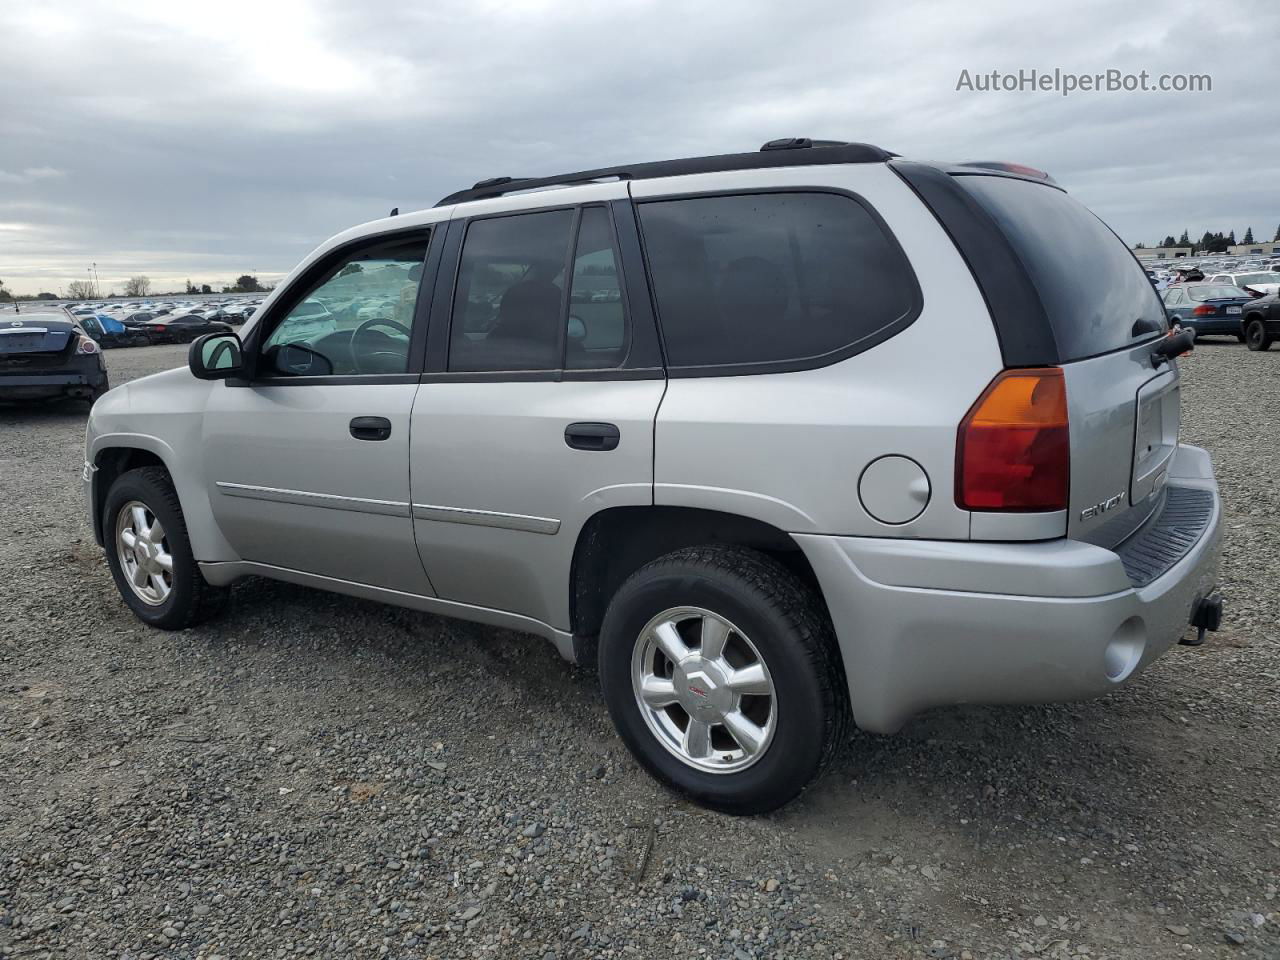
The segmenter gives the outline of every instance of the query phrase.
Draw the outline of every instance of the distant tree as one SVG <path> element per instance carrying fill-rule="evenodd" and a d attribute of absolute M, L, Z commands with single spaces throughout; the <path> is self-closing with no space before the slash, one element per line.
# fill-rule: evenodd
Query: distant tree
<path fill-rule="evenodd" d="M 12 296 L 6 288 L 2 279 L 0 279 L 0 301 L 4 301 L 7 302 L 13 300 Z"/>
<path fill-rule="evenodd" d="M 1227 237 L 1227 243 L 1229 246 L 1233 246 L 1237 243 L 1234 231 L 1235 230 L 1231 230 Z"/>
<path fill-rule="evenodd" d="M 185 283 L 185 294 L 195 294 L 199 292 L 197 287 L 188 278 Z"/>
<path fill-rule="evenodd" d="M 202 284 L 200 291 L 203 294 L 209 294 L 213 293 L 212 287 L 208 284 Z"/>
<path fill-rule="evenodd" d="M 151 287 L 151 282 L 148 277 L 141 275 L 131 277 L 126 283 L 124 290 L 124 295 L 128 297 L 143 297 L 149 294 Z"/>
<path fill-rule="evenodd" d="M 35 299 L 40 300 L 55 300 L 60 298 L 53 293 L 49 292 L 41 292 L 36 295 Z"/>
<path fill-rule="evenodd" d="M 70 282 L 67 289 L 68 299 L 75 300 L 81 300 L 90 299 L 95 296 L 95 291 L 92 282 L 87 280 L 75 280 Z"/>
<path fill-rule="evenodd" d="M 1252 227 L 1247 228 L 1244 236 L 1241 241 L 1241 243 L 1246 245 L 1255 243 L 1251 228 Z"/>
<path fill-rule="evenodd" d="M 1165 239 L 1160 244 L 1161 247 L 1170 248 L 1177 246 L 1177 241 L 1173 235 L 1167 235 Z"/>
<path fill-rule="evenodd" d="M 1140 241 L 1135 244 L 1134 249 L 1146 249 L 1146 244 Z"/>
<path fill-rule="evenodd" d="M 1189 238 L 1188 231 L 1184 229 L 1183 233 L 1175 245 L 1179 247 L 1191 247 L 1192 243 Z"/>
<path fill-rule="evenodd" d="M 260 284 L 257 278 L 251 275 L 241 275 L 237 279 L 234 287 L 229 291 L 223 292 L 261 292 L 263 288 Z"/>
<path fill-rule="evenodd" d="M 1280 242 L 1280 226 L 1277 226 L 1276 232 L 1273 238 L 1273 242 Z"/>
<path fill-rule="evenodd" d="M 237 292 L 234 288 L 228 285 L 224 285 L 221 289 L 221 293 L 232 293 Z"/>

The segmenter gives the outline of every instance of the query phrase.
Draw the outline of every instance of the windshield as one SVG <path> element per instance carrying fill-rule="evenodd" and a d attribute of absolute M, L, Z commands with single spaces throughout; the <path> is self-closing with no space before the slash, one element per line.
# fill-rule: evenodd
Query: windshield
<path fill-rule="evenodd" d="M 1162 304 L 1144 270 L 1125 244 L 1094 214 L 1063 191 L 1043 184 L 1001 176 L 967 175 L 956 178 L 997 223 L 1021 261 L 1044 306 L 1061 358 L 1066 361 L 1082 359 L 1117 350 L 1164 332 L 1168 328 Z"/>
<path fill-rule="evenodd" d="M 1198 302 L 1219 299 L 1249 298 L 1249 294 L 1235 286 L 1227 285 L 1201 285 L 1188 287 L 1188 294 L 1191 300 Z"/>

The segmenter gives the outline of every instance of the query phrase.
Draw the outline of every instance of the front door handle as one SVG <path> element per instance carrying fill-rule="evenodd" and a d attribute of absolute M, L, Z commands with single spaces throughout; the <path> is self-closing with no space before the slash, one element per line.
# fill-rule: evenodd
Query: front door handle
<path fill-rule="evenodd" d="M 587 451 L 609 451 L 618 447 L 620 439 L 620 432 L 617 426 L 611 423 L 593 422 L 580 422 L 567 425 L 564 436 L 566 444 L 571 448 Z"/>
<path fill-rule="evenodd" d="M 392 430 L 390 421 L 386 418 L 373 416 L 352 418 L 349 427 L 351 436 L 359 440 L 374 441 L 381 441 L 389 438 Z"/>

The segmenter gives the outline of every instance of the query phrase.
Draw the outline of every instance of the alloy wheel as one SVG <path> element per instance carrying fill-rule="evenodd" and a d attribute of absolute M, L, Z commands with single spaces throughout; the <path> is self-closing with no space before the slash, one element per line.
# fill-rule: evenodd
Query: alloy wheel
<path fill-rule="evenodd" d="M 125 504 L 118 512 L 115 535 L 117 554 L 122 572 L 135 595 L 149 605 L 158 606 L 167 600 L 173 588 L 173 560 L 163 527 L 153 512 L 144 503 L 134 500 Z"/>
<path fill-rule="evenodd" d="M 667 609 L 653 618 L 639 634 L 632 658 L 632 684 L 638 706 L 651 732 L 668 751 L 690 767 L 713 773 L 736 773 L 750 766 L 766 753 L 776 728 L 777 709 L 775 688 L 764 658 L 751 640 L 727 619 L 711 611 L 693 606 Z"/>

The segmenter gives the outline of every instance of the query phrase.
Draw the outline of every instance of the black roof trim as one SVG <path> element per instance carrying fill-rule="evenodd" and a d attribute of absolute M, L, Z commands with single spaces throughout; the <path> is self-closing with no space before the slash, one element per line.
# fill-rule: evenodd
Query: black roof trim
<path fill-rule="evenodd" d="M 455 192 L 440 200 L 435 206 L 441 206 L 497 197 L 513 192 L 607 180 L 635 180 L 717 172 L 791 166 L 885 162 L 897 155 L 870 144 L 810 141 L 811 146 L 802 144 L 805 138 L 795 138 L 787 148 L 771 147 L 763 151 L 642 163 L 535 178 L 498 177 L 481 181 L 471 188 Z"/>
<path fill-rule="evenodd" d="M 928 207 L 955 244 L 974 277 L 990 311 L 1005 366 L 1024 367 L 1054 365 L 1061 362 L 1052 328 L 1039 294 L 1017 254 L 995 220 L 955 179 L 962 176 L 983 175 L 1029 180 L 1052 189 L 1062 189 L 1037 178 L 1030 178 L 1006 172 L 952 165 L 896 161 L 889 165 Z"/>

